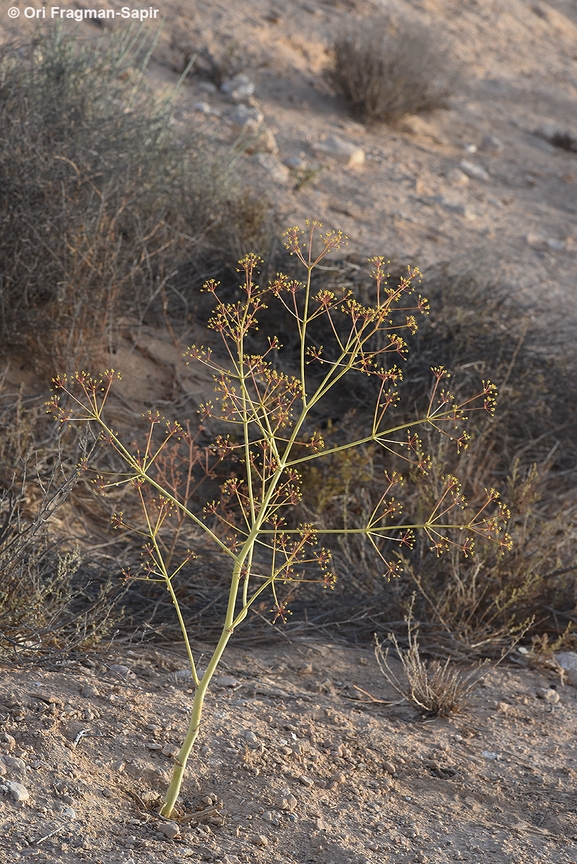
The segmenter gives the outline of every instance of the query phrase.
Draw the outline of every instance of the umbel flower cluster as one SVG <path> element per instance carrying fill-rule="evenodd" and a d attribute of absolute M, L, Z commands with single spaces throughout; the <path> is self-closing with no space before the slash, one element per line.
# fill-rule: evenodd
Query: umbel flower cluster
<path fill-rule="evenodd" d="M 394 492 L 412 472 L 428 472 L 429 462 L 419 430 L 431 429 L 453 441 L 458 452 L 468 446 L 464 423 L 472 411 L 495 413 L 496 386 L 484 380 L 478 393 L 459 403 L 446 386 L 450 375 L 442 366 L 431 369 L 431 394 L 423 416 L 400 424 L 392 421 L 408 345 L 403 334 L 416 332 L 418 316 L 428 313 L 428 301 L 417 292 L 421 276 L 417 268 L 408 268 L 405 277 L 389 282 L 383 257 L 372 258 L 373 300 L 362 304 L 352 291 L 313 290 L 312 275 L 316 265 L 347 240 L 340 232 L 322 232 L 321 224 L 307 221 L 306 232 L 294 227 L 285 233 L 286 247 L 304 268 L 303 282 L 280 273 L 264 288 L 256 279 L 260 259 L 250 253 L 239 262 L 240 298 L 232 303 L 220 299 L 218 282 L 208 281 L 203 288 L 214 296 L 215 307 L 208 326 L 221 335 L 224 352 L 195 344 L 186 351 L 187 362 L 203 364 L 214 377 L 214 398 L 200 407 L 197 431 L 152 413 L 147 416 L 147 432 L 141 446 L 123 439 L 106 419 L 106 404 L 117 373 L 109 371 L 97 379 L 83 372 L 54 380 L 56 392 L 48 407 L 63 424 L 89 422 L 122 462 L 122 470 L 97 477 L 103 493 L 124 486 L 133 490 L 143 516 L 138 520 L 117 512 L 114 524 L 144 535 L 144 569 L 135 577 L 161 581 L 171 595 L 186 644 L 196 690 L 191 721 L 161 813 L 169 817 L 176 802 L 186 762 L 198 734 L 206 690 L 229 640 L 259 597 L 271 596 L 273 621 L 288 618 L 287 598 L 298 583 L 315 581 L 330 589 L 335 579 L 329 550 L 321 545 L 324 535 L 364 534 L 381 558 L 386 579 L 399 575 L 398 548 L 413 546 L 416 531 L 424 531 L 437 555 L 454 546 L 467 556 L 473 554 L 475 537 L 491 540 L 506 549 L 511 543 L 505 529 L 510 514 L 494 489 L 487 490 L 483 504 L 470 513 L 457 477 L 445 476 L 441 493 L 426 519 L 418 524 L 406 517 Z M 318 530 L 313 524 L 296 524 L 293 514 L 303 495 L 302 474 L 308 463 L 371 444 L 377 445 L 408 471 L 385 471 L 381 495 L 364 526 Z M 231 577 L 228 604 L 220 638 L 205 672 L 200 676 L 173 584 L 194 556 L 193 544 L 210 541 L 229 559 Z M 332 446 L 314 426 L 314 418 L 344 376 L 358 373 L 376 380 L 372 425 L 364 436 Z M 280 370 L 284 348 L 275 334 L 258 334 L 267 343 L 262 353 L 253 353 L 260 313 L 275 303 L 293 326 L 299 351 L 292 369 Z M 220 489 L 220 497 L 209 501 L 200 499 L 200 485 L 206 480 Z M 199 442 L 206 433 L 204 424 L 221 431 L 208 446 Z M 325 345 L 316 339 L 322 320 Z"/>

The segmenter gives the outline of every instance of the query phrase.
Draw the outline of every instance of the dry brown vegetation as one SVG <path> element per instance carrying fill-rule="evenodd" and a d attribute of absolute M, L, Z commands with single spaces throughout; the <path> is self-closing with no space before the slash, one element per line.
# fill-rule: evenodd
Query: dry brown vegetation
<path fill-rule="evenodd" d="M 441 30 L 401 17 L 375 17 L 367 19 L 353 18 L 347 21 L 334 41 L 329 79 L 347 102 L 355 115 L 368 120 L 395 123 L 408 114 L 430 111 L 443 106 L 456 85 L 457 75 L 452 65 L 450 42 Z"/>

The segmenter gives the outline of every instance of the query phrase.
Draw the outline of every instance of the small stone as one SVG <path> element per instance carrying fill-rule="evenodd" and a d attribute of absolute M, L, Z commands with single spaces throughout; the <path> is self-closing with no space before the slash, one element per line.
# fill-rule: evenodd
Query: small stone
<path fill-rule="evenodd" d="M 305 159 L 300 156 L 293 156 L 287 158 L 283 160 L 283 164 L 287 167 L 291 169 L 302 169 L 306 167 L 307 163 Z"/>
<path fill-rule="evenodd" d="M 156 742 L 146 742 L 146 746 L 148 750 L 153 751 L 160 751 L 162 750 L 164 745 L 160 743 Z"/>
<path fill-rule="evenodd" d="M 127 666 L 120 664 L 113 664 L 109 667 L 109 671 L 119 678 L 126 679 L 131 671 Z"/>
<path fill-rule="evenodd" d="M 173 822 L 170 822 L 159 825 L 159 830 L 165 837 L 169 839 L 173 839 L 177 838 L 180 834 L 180 828 L 178 824 Z"/>
<path fill-rule="evenodd" d="M 459 167 L 470 178 L 486 182 L 490 179 L 488 172 L 480 166 L 465 160 L 461 160 Z"/>
<path fill-rule="evenodd" d="M 195 101 L 192 106 L 193 110 L 196 112 L 204 114 L 211 114 L 211 107 L 209 103 L 205 101 L 199 100 L 201 101 Z"/>
<path fill-rule="evenodd" d="M 277 801 L 277 806 L 282 810 L 287 812 L 291 812 L 295 810 L 298 803 L 296 797 L 289 792 L 280 795 Z"/>
<path fill-rule="evenodd" d="M 334 135 L 313 145 L 313 149 L 317 152 L 332 158 L 341 163 L 347 167 L 359 167 L 365 163 L 365 151 L 353 143 Z"/>
<path fill-rule="evenodd" d="M 258 745 L 259 741 L 255 733 L 251 730 L 246 730 L 244 736 L 246 741 L 249 746 L 253 746 Z"/>
<path fill-rule="evenodd" d="M 547 688 L 537 688 L 536 693 L 537 697 L 546 701 L 551 704 L 557 704 L 560 700 L 560 696 L 556 689 L 551 687 Z"/>
<path fill-rule="evenodd" d="M 301 784 L 302 785 L 308 788 L 310 788 L 314 786 L 314 781 L 310 778 L 305 775 L 301 775 L 298 779 Z"/>
<path fill-rule="evenodd" d="M 200 81 L 197 85 L 197 89 L 203 92 L 213 94 L 218 92 L 217 86 L 213 83 L 209 81 Z"/>
<path fill-rule="evenodd" d="M 71 820 L 77 819 L 76 818 L 76 813 L 74 809 L 68 806 L 66 806 L 61 809 L 62 814 L 69 818 Z"/>
<path fill-rule="evenodd" d="M 6 769 L 5 773 L 9 774 L 12 773 L 24 774 L 26 771 L 26 763 L 21 758 L 8 755 L 0 756 L 0 762 L 4 765 Z"/>
<path fill-rule="evenodd" d="M 332 775 L 331 776 L 330 781 L 337 784 L 342 784 L 346 782 L 346 776 L 343 772 L 339 772 Z"/>
<path fill-rule="evenodd" d="M 569 652 L 560 652 L 554 655 L 555 660 L 566 674 L 567 679 L 570 684 L 577 687 L 577 653 L 568 651 Z"/>
<path fill-rule="evenodd" d="M 472 154 L 477 152 L 477 145 L 470 143 L 472 144 L 466 144 L 463 149 L 468 153 Z"/>
<path fill-rule="evenodd" d="M 260 847 L 264 847 L 268 846 L 268 838 L 264 835 L 256 835 L 251 838 L 253 844 Z"/>
<path fill-rule="evenodd" d="M 396 774 L 397 770 L 395 765 L 391 762 L 387 761 L 385 761 L 382 766 L 384 770 L 387 774 L 392 775 Z"/>
<path fill-rule="evenodd" d="M 176 745 L 167 744 L 162 747 L 161 754 L 170 758 L 174 758 L 178 755 L 179 749 Z"/>
<path fill-rule="evenodd" d="M 28 801 L 30 797 L 29 792 L 26 787 L 19 783 L 12 781 L 8 781 L 6 784 L 7 790 L 16 803 Z"/>
<path fill-rule="evenodd" d="M 253 163 L 258 165 L 266 171 L 271 180 L 281 185 L 287 184 L 290 177 L 289 169 L 280 162 L 272 153 L 259 152 L 250 158 Z"/>
<path fill-rule="evenodd" d="M 475 217 L 471 210 L 465 205 L 460 202 L 450 200 L 442 196 L 433 196 L 433 199 L 443 206 L 447 210 L 463 217 L 469 221 L 473 220 Z"/>
<path fill-rule="evenodd" d="M 85 697 L 90 699 L 98 697 L 100 695 L 99 692 L 93 684 L 84 684 L 81 689 L 81 695 Z"/>
<path fill-rule="evenodd" d="M 250 154 L 257 153 L 265 153 L 278 154 L 278 146 L 273 131 L 262 124 L 255 132 L 255 138 L 251 138 L 247 143 L 246 152 Z"/>
<path fill-rule="evenodd" d="M 479 149 L 483 151 L 494 153 L 501 153 L 504 149 L 504 145 L 502 141 L 497 137 L 493 135 L 485 135 L 482 141 Z"/>
<path fill-rule="evenodd" d="M 216 679 L 215 683 L 220 687 L 227 688 L 235 688 L 240 686 L 241 682 L 235 678 L 231 676 L 221 676 Z"/>
<path fill-rule="evenodd" d="M 66 794 L 61 796 L 61 801 L 66 805 L 73 805 L 74 803 L 74 799 L 69 795 Z"/>
<path fill-rule="evenodd" d="M 551 249 L 557 251 L 561 251 L 565 249 L 567 244 L 563 241 L 556 239 L 549 238 L 546 241 L 547 246 Z"/>
<path fill-rule="evenodd" d="M 233 125 L 240 131 L 249 131 L 255 129 L 263 123 L 264 116 L 261 110 L 255 107 L 249 107 L 245 105 L 237 105 L 228 116 Z"/>
<path fill-rule="evenodd" d="M 499 754 L 493 751 L 482 750 L 482 756 L 486 759 L 490 761 L 500 761 L 501 758 Z"/>
<path fill-rule="evenodd" d="M 16 746 L 16 741 L 14 737 L 6 732 L 0 733 L 0 744 L 6 752 L 10 752 L 14 750 Z"/>
<path fill-rule="evenodd" d="M 464 187 L 469 185 L 469 178 L 460 168 L 455 168 L 448 172 L 446 179 L 451 185 L 460 187 Z"/>
<path fill-rule="evenodd" d="M 255 91 L 255 84 L 249 79 L 247 75 L 243 73 L 239 73 L 232 78 L 224 82 L 221 86 L 221 91 L 235 101 L 239 101 L 247 99 L 253 95 Z"/>

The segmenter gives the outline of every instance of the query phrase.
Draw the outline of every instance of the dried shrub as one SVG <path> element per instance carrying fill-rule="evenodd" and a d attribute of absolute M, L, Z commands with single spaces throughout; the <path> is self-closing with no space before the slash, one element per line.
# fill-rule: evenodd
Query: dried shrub
<path fill-rule="evenodd" d="M 22 394 L 0 393 L 0 653 L 23 659 L 38 658 L 56 652 L 90 647 L 103 639 L 118 623 L 122 614 L 116 604 L 123 590 L 121 583 L 103 574 L 101 563 L 80 555 L 78 548 L 63 542 L 61 534 L 51 525 L 75 485 L 77 475 L 64 479 L 64 469 L 54 431 L 47 426 L 42 404 L 37 400 L 25 400 Z"/>
<path fill-rule="evenodd" d="M 554 323 L 544 336 L 541 315 L 531 315 L 494 276 L 485 262 L 474 261 L 470 266 L 439 267 L 423 276 L 423 288 L 431 302 L 431 313 L 413 339 L 401 390 L 406 404 L 420 406 L 428 399 L 429 367 L 441 363 L 454 371 L 451 383 L 461 394 L 487 376 L 498 383 L 500 396 L 495 418 L 470 418 L 471 443 L 461 455 L 444 441 L 423 436 L 432 461 L 427 476 L 412 477 L 416 484 L 396 492 L 406 511 L 421 516 L 436 498 L 447 471 L 461 477 L 471 505 L 480 505 L 487 487 L 496 486 L 512 508 L 508 529 L 513 539 L 513 549 L 501 556 L 479 541 L 474 557 L 438 556 L 425 539 L 419 537 L 412 551 L 403 550 L 404 578 L 382 582 L 378 557 L 362 535 L 345 536 L 331 546 L 337 572 L 344 575 L 326 606 L 310 616 L 319 621 L 339 620 L 342 628 L 367 636 L 370 628 L 402 628 L 412 594 L 416 591 L 415 612 L 423 637 L 464 653 L 494 651 L 532 619 L 530 635 L 555 638 L 577 619 L 575 564 L 577 548 L 577 499 L 575 493 L 575 412 L 577 405 L 576 360 L 562 320 Z M 360 526 L 373 509 L 385 462 L 381 450 L 369 443 L 354 456 L 336 452 L 330 461 L 309 468 L 304 477 L 307 502 L 302 515 L 330 527 L 345 520 L 348 527 Z M 330 417 L 320 418 L 324 436 L 336 445 L 353 433 L 362 438 L 371 422 L 363 406 L 372 399 L 369 383 L 359 377 L 335 394 Z M 338 281 L 354 282 L 355 270 L 343 263 L 341 272 L 326 280 L 327 287 Z M 349 618 L 343 622 L 342 598 L 345 593 Z M 400 424 L 410 416 L 399 410 L 396 418 Z M 347 592 L 354 584 L 356 597 Z"/>
<path fill-rule="evenodd" d="M 172 119 L 175 96 L 158 98 L 148 88 L 145 72 L 151 47 L 132 29 L 95 43 L 83 44 L 56 27 L 27 46 L 3 48 L 0 60 L 0 336 L 6 350 L 33 350 L 36 357 L 51 357 L 60 368 L 78 365 L 105 338 L 112 344 L 119 312 L 142 315 L 158 297 L 186 302 L 193 268 L 182 269 L 189 260 L 208 261 L 212 267 L 234 262 L 247 245 L 260 247 L 267 232 L 268 207 L 252 200 L 232 179 L 233 154 L 218 154 L 193 131 L 186 146 L 176 140 Z"/>
<path fill-rule="evenodd" d="M 394 123 L 406 115 L 443 107 L 454 86 L 456 78 L 449 59 L 452 52 L 443 31 L 403 18 L 377 17 L 376 18 L 348 20 L 334 41 L 329 78 L 338 93 L 346 99 L 354 113 L 369 120 Z"/>
<path fill-rule="evenodd" d="M 402 650 L 395 635 L 390 633 L 388 638 L 395 649 L 403 669 L 405 680 L 400 680 L 389 663 L 389 648 L 383 650 L 382 644 L 375 638 L 375 656 L 380 670 L 388 682 L 402 698 L 410 703 L 421 713 L 430 717 L 447 717 L 463 712 L 466 708 L 473 690 L 482 676 L 477 668 L 465 674 L 454 666 L 449 658 L 443 661 L 436 659 L 428 661 L 422 658 L 414 622 L 409 616 L 407 620 L 408 634 L 408 647 L 406 651 Z"/>

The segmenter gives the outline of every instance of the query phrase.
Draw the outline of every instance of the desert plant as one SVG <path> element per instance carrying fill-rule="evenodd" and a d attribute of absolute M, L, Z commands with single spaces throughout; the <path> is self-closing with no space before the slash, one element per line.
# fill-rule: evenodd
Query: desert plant
<path fill-rule="evenodd" d="M 58 441 L 50 427 L 46 431 L 41 400 L 24 398 L 22 393 L 3 392 L 0 386 L 0 653 L 20 658 L 42 657 L 56 652 L 90 647 L 100 641 L 120 619 L 121 615 L 115 604 L 124 589 L 117 581 L 110 579 L 72 543 L 66 543 L 51 523 L 58 517 L 77 481 L 77 473 L 66 471 Z M 75 443 L 86 456 L 88 443 L 68 440 L 67 444 L 73 463 Z"/>
<path fill-rule="evenodd" d="M 462 449 L 468 443 L 462 425 L 470 411 L 494 412 L 496 388 L 486 380 L 480 392 L 458 404 L 443 384 L 448 373 L 435 366 L 428 405 L 422 416 L 405 422 L 388 421 L 397 401 L 397 385 L 403 374 L 395 361 L 406 354 L 406 344 L 400 332 L 417 328 L 416 315 L 427 312 L 427 300 L 415 291 L 419 270 L 409 268 L 405 278 L 391 287 L 387 282 L 383 258 L 372 258 L 374 287 L 371 304 L 360 303 L 350 290 L 312 292 L 311 279 L 315 267 L 345 240 L 340 232 L 319 233 L 321 225 L 307 222 L 306 238 L 297 227 L 286 232 L 286 247 L 305 269 L 305 282 L 279 274 L 264 288 L 254 282 L 258 259 L 250 254 L 240 261 L 242 299 L 226 303 L 219 299 L 217 282 L 210 281 L 204 286 L 217 303 L 209 326 L 221 336 L 227 353 L 220 359 L 213 349 L 193 345 L 187 353 L 189 361 L 203 364 L 215 373 L 215 400 L 200 407 L 201 418 L 230 432 L 217 435 L 209 450 L 199 450 L 194 438 L 178 424 L 151 413 L 143 445 L 121 439 L 105 418 L 105 405 L 116 375 L 112 370 L 97 379 L 83 373 L 55 379 L 56 392 L 48 407 L 63 424 L 91 423 L 120 460 L 123 472 L 100 475 L 97 482 L 105 495 L 134 490 L 144 517 L 136 526 L 120 511 L 115 524 L 135 528 L 146 538 L 143 579 L 156 580 L 166 587 L 174 604 L 188 652 L 195 692 L 190 724 L 176 763 L 161 815 L 170 816 L 179 793 L 185 767 L 199 730 L 206 692 L 228 642 L 258 599 L 270 594 L 274 621 L 287 619 L 289 597 L 297 585 L 317 582 L 330 589 L 334 583 L 330 553 L 317 542 L 320 535 L 365 536 L 379 555 L 386 579 L 398 575 L 398 562 L 390 549 L 412 547 L 415 531 L 422 529 L 436 555 L 453 548 L 472 555 L 475 537 L 489 538 L 505 549 L 510 541 L 502 529 L 509 513 L 491 488 L 477 510 L 469 511 L 455 476 L 446 476 L 439 497 L 422 520 L 405 520 L 394 493 L 404 482 L 399 472 L 385 471 L 382 489 L 364 524 L 317 531 L 313 523 L 294 524 L 291 515 L 302 496 L 301 469 L 308 464 L 338 454 L 351 453 L 372 442 L 406 467 L 406 475 L 427 471 L 429 463 L 417 430 L 430 427 Z M 231 574 L 227 608 L 221 634 L 203 673 L 198 670 L 175 590 L 177 579 L 194 555 L 189 546 L 177 557 L 170 527 L 184 516 L 190 542 L 210 540 L 228 560 Z M 334 446 L 313 425 L 320 403 L 330 403 L 332 390 L 345 375 L 371 376 L 378 384 L 371 430 L 362 438 L 349 438 Z M 259 354 L 247 351 L 248 335 L 257 329 L 259 313 L 275 302 L 290 315 L 300 348 L 294 375 L 277 370 L 276 354 L 283 348 L 276 336 L 268 334 L 266 350 Z M 220 485 L 220 498 L 199 505 L 190 494 L 193 477 L 205 475 L 214 483 L 215 469 L 213 459 L 227 469 Z M 189 469 L 181 478 L 166 467 L 177 464 L 170 453 L 181 444 L 189 453 Z M 313 339 L 314 323 L 321 318 L 329 322 L 324 347 Z"/>
<path fill-rule="evenodd" d="M 22 351 L 32 346 L 35 358 L 52 358 L 56 367 L 74 369 L 102 343 L 113 346 L 119 314 L 143 315 L 156 298 L 186 301 L 191 267 L 184 276 L 183 265 L 210 257 L 211 266 L 234 265 L 239 256 L 263 240 L 268 222 L 267 202 L 254 202 L 233 179 L 233 153 L 217 153 L 192 129 L 185 145 L 176 139 L 173 115 L 178 87 L 168 96 L 156 97 L 147 83 L 146 68 L 153 46 L 140 30 L 129 29 L 86 45 L 57 27 L 36 38 L 30 45 L 3 47 L 0 56 L 0 337 L 5 350 Z"/>
<path fill-rule="evenodd" d="M 442 107 L 453 88 L 455 76 L 448 61 L 450 53 L 446 37 L 435 29 L 401 17 L 397 19 L 382 17 L 349 20 L 336 37 L 332 51 L 332 62 L 328 71 L 329 78 L 336 89 L 348 102 L 353 112 L 369 120 L 395 122 L 407 115 Z"/>
<path fill-rule="evenodd" d="M 421 656 L 416 627 L 411 616 L 407 619 L 408 647 L 406 651 L 402 650 L 395 635 L 389 634 L 388 639 L 394 647 L 403 669 L 405 680 L 400 680 L 389 663 L 389 648 L 384 649 L 375 635 L 374 651 L 378 666 L 383 675 L 388 682 L 402 698 L 410 703 L 422 714 L 433 717 L 447 717 L 463 711 L 467 706 L 474 687 L 483 676 L 478 667 L 465 674 L 454 665 L 449 657 L 442 661 L 436 659 L 428 662 Z"/>

